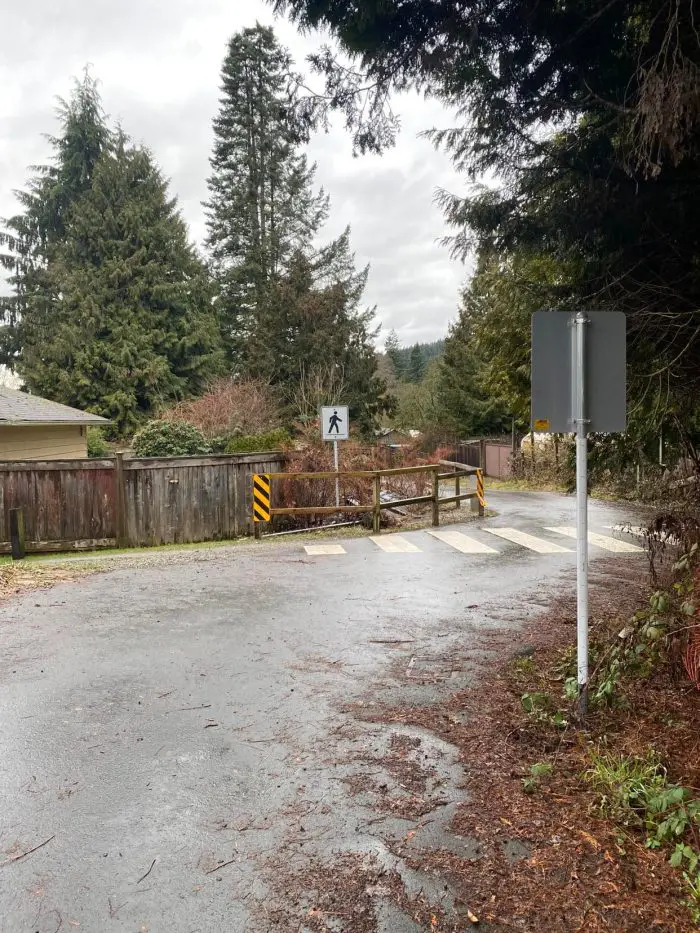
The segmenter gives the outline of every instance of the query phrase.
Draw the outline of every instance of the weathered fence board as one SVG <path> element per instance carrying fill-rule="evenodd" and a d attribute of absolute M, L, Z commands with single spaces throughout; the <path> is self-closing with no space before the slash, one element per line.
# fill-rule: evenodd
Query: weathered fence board
<path fill-rule="evenodd" d="M 47 551 L 115 545 L 138 546 L 225 539 L 252 533 L 252 473 L 277 472 L 284 466 L 284 456 L 276 451 L 262 454 L 167 458 L 0 462 L 0 552 L 10 551 L 9 511 L 13 508 L 24 508 L 27 548 L 31 551 Z"/>

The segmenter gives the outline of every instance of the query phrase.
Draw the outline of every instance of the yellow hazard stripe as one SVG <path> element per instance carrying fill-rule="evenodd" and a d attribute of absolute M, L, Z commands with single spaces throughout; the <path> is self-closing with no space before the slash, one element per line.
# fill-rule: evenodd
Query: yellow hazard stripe
<path fill-rule="evenodd" d="M 480 469 L 477 472 L 477 496 L 480 504 L 483 508 L 486 505 L 485 500 L 484 486 L 483 473 Z"/>
<path fill-rule="evenodd" d="M 260 521 L 265 522 L 269 521 L 271 517 L 270 510 L 270 484 L 269 475 L 265 474 L 254 474 L 253 479 L 253 517 L 256 522 Z"/>

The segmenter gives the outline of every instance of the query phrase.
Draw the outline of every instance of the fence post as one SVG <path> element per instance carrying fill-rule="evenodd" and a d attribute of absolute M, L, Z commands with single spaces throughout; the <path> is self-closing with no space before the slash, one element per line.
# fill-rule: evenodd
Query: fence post
<path fill-rule="evenodd" d="M 460 478 L 458 474 L 455 478 L 455 494 L 458 498 L 460 495 Z M 458 499 L 455 505 L 458 511 L 461 507 L 461 503 Z"/>
<path fill-rule="evenodd" d="M 438 527 L 440 523 L 439 518 L 439 468 L 435 468 L 433 471 L 433 482 L 432 523 L 433 527 Z"/>
<path fill-rule="evenodd" d="M 381 477 L 379 473 L 376 473 L 374 477 L 374 490 L 373 513 L 373 531 L 376 535 L 380 533 L 381 521 L 381 500 L 380 496 L 381 492 Z"/>
<path fill-rule="evenodd" d="M 11 543 L 11 551 L 13 560 L 18 560 L 23 559 L 26 555 L 25 523 L 24 516 L 24 510 L 21 508 L 13 508 L 9 510 L 9 516 Z"/>
<path fill-rule="evenodd" d="M 125 479 L 124 472 L 123 457 L 123 453 L 116 453 L 115 458 L 116 511 L 116 531 L 117 547 L 124 547 L 128 545 L 127 536 Z"/>
<path fill-rule="evenodd" d="M 481 439 L 479 442 L 479 467 L 483 472 L 486 468 L 486 439 Z"/>

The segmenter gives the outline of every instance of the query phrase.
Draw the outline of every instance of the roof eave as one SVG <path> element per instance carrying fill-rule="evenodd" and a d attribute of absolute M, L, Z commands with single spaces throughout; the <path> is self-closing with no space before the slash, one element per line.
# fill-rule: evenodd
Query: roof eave
<path fill-rule="evenodd" d="M 0 427 L 5 426 L 106 426 L 113 422 L 96 415 L 94 419 L 89 418 L 78 420 L 26 420 L 4 419 L 0 418 Z"/>

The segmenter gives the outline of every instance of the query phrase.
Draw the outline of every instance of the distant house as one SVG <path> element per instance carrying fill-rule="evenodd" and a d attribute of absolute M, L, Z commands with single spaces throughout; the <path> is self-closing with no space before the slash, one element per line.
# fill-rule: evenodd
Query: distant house
<path fill-rule="evenodd" d="M 0 385 L 0 460 L 38 460 L 75 459 L 87 457 L 87 427 L 92 426 L 107 426 L 109 421 L 99 416 Z"/>
<path fill-rule="evenodd" d="M 389 446 L 403 446 L 408 445 L 420 437 L 420 432 L 414 430 L 402 431 L 392 428 L 384 428 L 375 432 L 378 444 Z"/>

